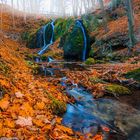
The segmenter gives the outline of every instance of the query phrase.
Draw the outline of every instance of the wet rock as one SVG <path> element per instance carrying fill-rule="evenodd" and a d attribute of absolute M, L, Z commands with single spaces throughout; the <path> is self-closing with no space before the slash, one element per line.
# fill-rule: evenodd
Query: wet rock
<path fill-rule="evenodd" d="M 64 114 L 66 111 L 66 103 L 62 101 L 60 101 L 54 98 L 54 95 L 53 97 L 50 93 L 49 96 L 49 97 L 51 100 L 52 101 L 49 107 L 52 111 L 52 113 L 56 115 L 60 115 L 60 116 Z"/>
<path fill-rule="evenodd" d="M 57 20 L 56 18 L 55 24 L 54 35 L 55 33 L 54 37 L 55 35 L 55 40 L 56 40 L 60 37 L 62 37 L 65 33 L 69 32 L 71 26 L 74 25 L 74 19 L 70 18 L 67 19 L 59 18 Z"/>
<path fill-rule="evenodd" d="M 81 60 L 82 60 L 84 45 L 84 38 L 83 33 L 81 29 L 78 25 L 74 24 L 76 25 L 73 27 L 71 32 L 65 34 L 61 39 L 60 43 L 64 50 L 64 56 L 66 59 Z M 87 49 L 86 56 L 89 54 L 90 46 L 88 46 L 89 43 L 87 43 Z M 86 32 L 87 41 L 88 40 L 88 36 Z"/>
<path fill-rule="evenodd" d="M 30 32 L 26 32 L 22 34 L 22 39 L 25 41 L 27 41 L 27 46 L 30 48 L 42 48 L 44 44 L 44 36 L 45 34 L 46 45 L 49 44 L 52 36 L 52 32 L 53 30 L 51 24 L 46 24 L 46 25 L 42 27 L 38 30 L 37 30 Z"/>
<path fill-rule="evenodd" d="M 96 42 L 92 44 L 92 46 L 91 47 L 94 53 L 94 57 L 101 58 L 109 55 L 113 53 L 112 52 L 122 49 L 127 48 L 128 46 L 129 39 L 127 35 L 126 34 L 118 33 L 120 32 L 110 35 L 106 35 L 105 37 L 96 39 Z"/>
<path fill-rule="evenodd" d="M 129 79 L 132 78 L 137 81 L 140 82 L 140 68 L 129 72 L 126 74 L 125 73 L 125 77 Z"/>
<path fill-rule="evenodd" d="M 40 48 L 43 47 L 44 43 L 43 38 L 43 27 L 37 32 L 36 37 L 36 48 Z"/>

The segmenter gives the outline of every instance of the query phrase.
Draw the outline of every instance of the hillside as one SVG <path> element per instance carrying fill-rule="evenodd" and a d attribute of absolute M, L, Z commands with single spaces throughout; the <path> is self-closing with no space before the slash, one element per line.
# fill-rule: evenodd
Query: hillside
<path fill-rule="evenodd" d="M 26 21 L 23 17 L 23 13 L 19 12 L 14 16 L 14 20 L 9 6 L 3 5 L 5 9 L 1 15 L 2 24 L 0 34 L 0 131 L 0 138 L 6 138 L 24 140 L 105 140 L 126 140 L 130 137 L 130 140 L 138 140 L 139 132 L 140 120 L 135 118 L 139 118 L 140 114 L 140 108 L 139 104 L 140 96 L 140 46 L 140 0 L 133 0 L 135 25 L 135 33 L 137 40 L 136 45 L 128 51 L 129 42 L 128 33 L 128 20 L 122 5 L 111 11 L 106 10 L 107 14 L 107 22 L 108 32 L 105 32 L 103 26 L 100 22 L 102 19 L 100 10 L 97 10 L 93 13 L 81 16 L 76 19 L 74 17 L 68 18 L 60 18 L 53 20 L 40 16 L 28 15 Z M 48 45 L 48 47 L 44 54 L 40 55 L 37 52 Z M 83 50 L 85 38 L 87 42 L 85 55 Z M 112 16 L 117 14 L 117 19 Z M 85 56 L 82 63 L 83 53 Z M 108 47 L 112 48 L 108 51 Z"/>
<path fill-rule="evenodd" d="M 0 106 L 0 137 L 7 137 L 12 138 L 16 137 L 22 139 L 36 139 L 40 140 L 46 139 L 46 132 L 49 137 L 54 138 L 59 135 L 65 139 L 72 139 L 67 137 L 67 133 L 72 135 L 72 131 L 65 127 L 60 125 L 60 118 L 52 114 L 52 108 L 56 106 L 56 107 L 60 104 L 65 104 L 67 99 L 57 88 L 57 86 L 55 86 L 50 83 L 48 83 L 46 79 L 39 78 L 39 79 L 34 76 L 30 67 L 27 61 L 25 61 L 25 55 L 28 50 L 24 44 L 22 44 L 20 35 L 25 29 L 27 25 L 33 28 L 37 28 L 33 26 L 40 26 L 40 21 L 36 21 L 31 18 L 33 17 L 28 18 L 26 26 L 25 24 L 21 17 L 15 15 L 15 28 L 12 27 L 11 15 L 9 12 L 3 13 L 3 24 L 2 28 L 3 32 L 0 33 L 0 91 L 1 95 Z M 50 96 L 54 98 L 57 102 L 56 104 L 49 100 Z"/>

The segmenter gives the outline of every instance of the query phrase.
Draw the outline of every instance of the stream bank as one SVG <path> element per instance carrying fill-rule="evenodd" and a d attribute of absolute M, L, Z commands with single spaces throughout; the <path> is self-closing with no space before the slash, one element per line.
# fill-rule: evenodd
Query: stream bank
<path fill-rule="evenodd" d="M 92 72 L 91 67 L 84 65 L 80 62 L 67 62 L 54 60 L 50 62 L 39 63 L 42 69 L 42 65 L 46 65 L 46 71 L 48 70 L 52 72 L 52 75 L 48 72 L 47 76 L 45 71 L 40 72 L 44 78 L 48 79 L 48 81 L 55 85 L 57 85 L 59 90 L 65 94 L 70 98 L 70 102 L 68 102 L 67 106 L 67 110 L 63 117 L 62 124 L 72 129 L 77 132 L 79 132 L 86 136 L 89 132 L 93 138 L 97 133 L 101 133 L 105 140 L 127 140 L 125 139 L 132 140 L 137 140 L 139 136 L 139 130 L 140 120 L 135 118 L 140 118 L 139 93 L 139 89 L 131 95 L 125 95 L 117 97 L 113 97 L 106 95 L 103 97 L 96 99 L 90 90 L 82 85 L 83 84 L 76 83 L 77 78 L 79 78 L 79 81 L 83 81 L 87 77 L 94 76 L 90 74 Z M 84 77 L 79 77 L 78 73 L 81 73 Z M 95 69 L 101 68 L 101 64 L 99 68 L 95 64 Z M 71 103 L 71 97 L 75 101 Z M 101 81 L 95 81 L 98 82 L 103 82 Z M 56 69 L 56 71 L 53 70 Z M 132 130 L 133 134 L 131 132 Z"/>

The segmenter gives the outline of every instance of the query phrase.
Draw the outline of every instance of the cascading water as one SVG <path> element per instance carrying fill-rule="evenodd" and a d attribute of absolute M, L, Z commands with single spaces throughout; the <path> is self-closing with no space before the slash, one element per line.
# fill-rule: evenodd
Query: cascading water
<path fill-rule="evenodd" d="M 45 52 L 49 47 L 49 46 L 53 44 L 54 32 L 54 21 L 52 21 L 52 22 L 43 27 L 43 35 L 44 45 L 42 49 L 38 52 L 38 55 L 41 55 L 45 53 Z M 49 44 L 46 44 L 46 35 L 45 31 L 46 33 L 46 28 L 47 28 L 49 24 L 51 24 L 52 30 L 52 34 Z"/>
<path fill-rule="evenodd" d="M 83 34 L 84 40 L 84 46 L 83 51 L 82 60 L 85 61 L 86 59 L 87 45 L 87 38 L 85 30 L 80 20 L 78 20 L 76 21 L 77 25 L 81 28 Z"/>
<path fill-rule="evenodd" d="M 53 58 L 49 56 L 48 59 L 48 61 L 49 63 L 54 61 L 54 59 Z"/>
<path fill-rule="evenodd" d="M 95 100 L 90 93 L 89 93 L 82 88 L 77 86 L 71 87 L 68 86 L 66 81 L 67 79 L 65 76 L 61 81 L 61 85 L 67 88 L 67 94 L 75 98 L 75 103 L 69 103 L 67 106 L 67 112 L 64 114 L 62 122 L 65 126 L 69 127 L 76 131 L 78 131 L 84 134 L 92 133 L 94 137 L 98 131 L 102 131 L 104 139 L 105 140 L 139 140 L 140 135 L 139 130 L 140 132 L 140 111 L 128 105 L 115 100 L 109 99 L 101 99 Z M 105 129 L 107 129 L 110 131 L 105 131 Z"/>

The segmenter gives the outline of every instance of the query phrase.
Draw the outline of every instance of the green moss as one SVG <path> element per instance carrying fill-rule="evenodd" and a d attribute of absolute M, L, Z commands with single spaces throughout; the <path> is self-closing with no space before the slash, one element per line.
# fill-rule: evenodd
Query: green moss
<path fill-rule="evenodd" d="M 55 30 L 54 28 L 55 40 L 56 40 L 60 37 L 64 35 L 65 33 L 69 32 L 70 27 L 73 25 L 74 25 L 74 20 L 71 18 L 64 19 L 60 18 L 58 18 L 55 22 Z"/>
<path fill-rule="evenodd" d="M 3 74 L 7 75 L 9 71 L 9 67 L 2 61 L 0 61 L 0 72 Z"/>
<path fill-rule="evenodd" d="M 105 88 L 105 89 L 107 93 L 117 95 L 117 96 L 122 95 L 127 95 L 131 94 L 131 91 L 127 88 L 123 86 L 115 84 L 109 84 L 111 85 L 107 85 Z"/>
<path fill-rule="evenodd" d="M 69 55 L 67 56 L 77 57 L 77 59 L 81 59 L 82 57 L 83 43 L 84 45 L 82 30 L 81 32 L 80 28 L 76 28 L 66 36 L 64 43 L 64 48 L 63 46 L 64 50 L 64 56 L 65 56 Z"/>
<path fill-rule="evenodd" d="M 47 58 L 47 56 L 43 55 L 41 57 L 42 62 L 43 60 L 44 62 Z"/>
<path fill-rule="evenodd" d="M 107 63 L 103 60 L 96 60 L 96 64 L 102 64 Z"/>
<path fill-rule="evenodd" d="M 90 82 L 94 84 L 101 83 L 107 83 L 101 79 L 100 79 L 97 77 L 91 77 L 89 80 Z"/>
<path fill-rule="evenodd" d="M 132 71 L 131 71 L 126 74 L 125 75 L 126 78 L 132 78 L 137 81 L 140 82 L 140 68 Z"/>
<path fill-rule="evenodd" d="M 94 49 L 92 47 L 89 53 L 89 57 L 93 57 L 94 55 Z"/>
<path fill-rule="evenodd" d="M 35 47 L 35 43 L 36 39 L 35 41 L 36 37 L 36 33 L 37 33 L 39 29 L 36 30 L 35 28 L 34 30 L 32 30 L 25 32 L 21 35 L 22 40 L 26 42 L 28 47 L 30 48 L 34 48 Z"/>
<path fill-rule="evenodd" d="M 66 103 L 62 101 L 60 101 L 50 94 L 48 94 L 49 97 L 51 101 L 51 103 L 49 107 L 51 110 L 53 114 L 61 116 L 66 112 Z"/>
<path fill-rule="evenodd" d="M 93 58 L 88 58 L 85 62 L 86 65 L 92 65 L 96 63 L 95 59 Z"/>
<path fill-rule="evenodd" d="M 89 33 L 92 31 L 96 31 L 100 26 L 99 19 L 98 21 L 98 16 L 94 15 L 93 17 L 93 14 L 87 14 L 82 16 L 83 23 L 85 27 Z"/>
<path fill-rule="evenodd" d="M 39 24 L 35 25 L 37 26 L 33 28 L 32 27 L 28 27 L 29 29 L 22 33 L 21 37 L 24 42 L 26 42 L 28 47 L 31 48 L 36 48 L 36 37 L 37 33 L 40 29 L 41 27 L 49 23 L 51 21 L 46 20 L 48 21 L 45 21 L 41 20 Z"/>
<path fill-rule="evenodd" d="M 80 27 L 76 24 L 73 26 L 71 26 L 70 31 L 65 34 L 61 37 L 60 46 L 63 47 L 64 51 L 64 57 L 67 59 L 81 60 L 83 55 L 83 51 L 84 43 L 83 33 Z M 87 42 L 87 52 L 86 56 L 88 56 L 90 50 L 90 46 Z M 87 38 L 88 42 L 90 41 L 89 40 L 88 34 L 86 34 Z"/>
<path fill-rule="evenodd" d="M 39 70 L 39 66 L 31 61 L 26 61 L 28 66 L 30 67 L 28 68 L 31 68 L 33 74 L 38 74 Z"/>

